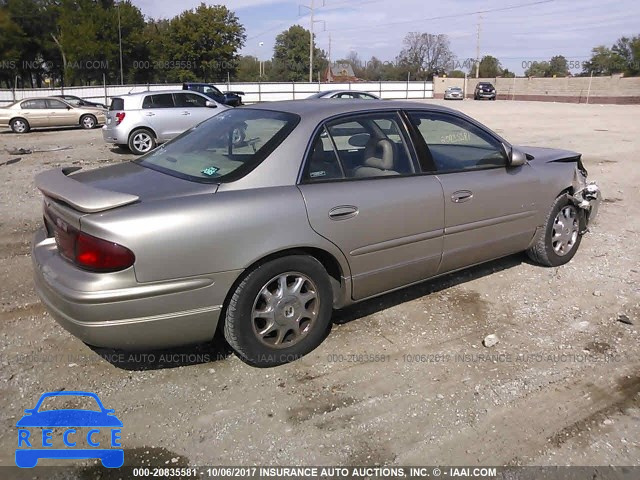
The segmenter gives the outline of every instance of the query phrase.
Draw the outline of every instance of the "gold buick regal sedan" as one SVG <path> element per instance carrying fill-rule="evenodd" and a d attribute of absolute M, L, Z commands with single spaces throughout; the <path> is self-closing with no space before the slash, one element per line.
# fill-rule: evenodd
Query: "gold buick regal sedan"
<path fill-rule="evenodd" d="M 8 125 L 14 133 L 28 133 L 32 128 L 51 127 L 78 126 L 88 130 L 105 123 L 105 114 L 103 109 L 95 107 L 76 107 L 58 98 L 43 97 L 20 100 L 13 104 L 0 109 L 0 125 Z"/>

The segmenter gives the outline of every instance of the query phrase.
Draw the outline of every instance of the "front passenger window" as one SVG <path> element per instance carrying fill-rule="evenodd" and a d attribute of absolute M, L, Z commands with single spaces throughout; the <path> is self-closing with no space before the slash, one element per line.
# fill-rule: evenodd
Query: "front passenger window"
<path fill-rule="evenodd" d="M 443 173 L 456 171 L 502 167 L 506 167 L 506 158 L 502 144 L 489 134 L 471 123 L 456 116 L 438 113 L 411 113 L 410 118 L 424 139 L 438 172 Z"/>

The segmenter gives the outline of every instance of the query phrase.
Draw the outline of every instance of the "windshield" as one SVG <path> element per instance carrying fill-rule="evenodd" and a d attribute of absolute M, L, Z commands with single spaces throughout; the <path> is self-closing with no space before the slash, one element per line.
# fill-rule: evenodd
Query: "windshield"
<path fill-rule="evenodd" d="M 265 159 L 289 134 L 301 119 L 297 115 L 283 112 L 243 108 L 225 111 L 185 132 L 166 144 L 140 158 L 137 162 L 144 166 L 178 177 L 203 183 L 216 183 L 235 180 L 247 174 Z"/>
<path fill-rule="evenodd" d="M 220 90 L 219 90 L 215 87 L 207 85 L 203 87 L 203 92 L 204 94 L 208 94 L 219 95 L 217 96 L 223 95 Z"/>

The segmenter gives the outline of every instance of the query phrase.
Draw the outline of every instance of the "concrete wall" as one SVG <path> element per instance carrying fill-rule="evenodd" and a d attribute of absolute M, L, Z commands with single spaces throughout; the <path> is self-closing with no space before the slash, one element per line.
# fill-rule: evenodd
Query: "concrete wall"
<path fill-rule="evenodd" d="M 474 89 L 477 83 L 481 81 L 491 82 L 496 88 L 499 100 L 510 100 L 551 101 L 557 102 L 578 103 L 587 103 L 640 104 L 640 77 L 631 77 L 625 78 L 618 75 L 603 77 L 521 78 L 467 78 L 465 94 L 467 98 L 472 98 Z M 465 88 L 465 79 L 435 77 L 434 82 L 434 98 L 443 98 L 444 92 L 448 86 L 457 86 Z"/>

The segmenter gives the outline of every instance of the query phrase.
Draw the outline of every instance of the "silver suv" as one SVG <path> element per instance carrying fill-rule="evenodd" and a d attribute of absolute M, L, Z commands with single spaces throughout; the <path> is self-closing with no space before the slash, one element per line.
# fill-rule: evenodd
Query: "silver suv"
<path fill-rule="evenodd" d="M 177 90 L 178 91 L 149 91 L 124 95 L 112 98 L 105 125 L 102 131 L 104 140 L 109 143 L 114 143 L 121 147 L 128 147 L 131 152 L 137 155 L 144 154 L 152 150 L 159 144 L 167 141 L 203 121 L 231 108 L 225 105 L 220 104 L 197 92 Z"/>

